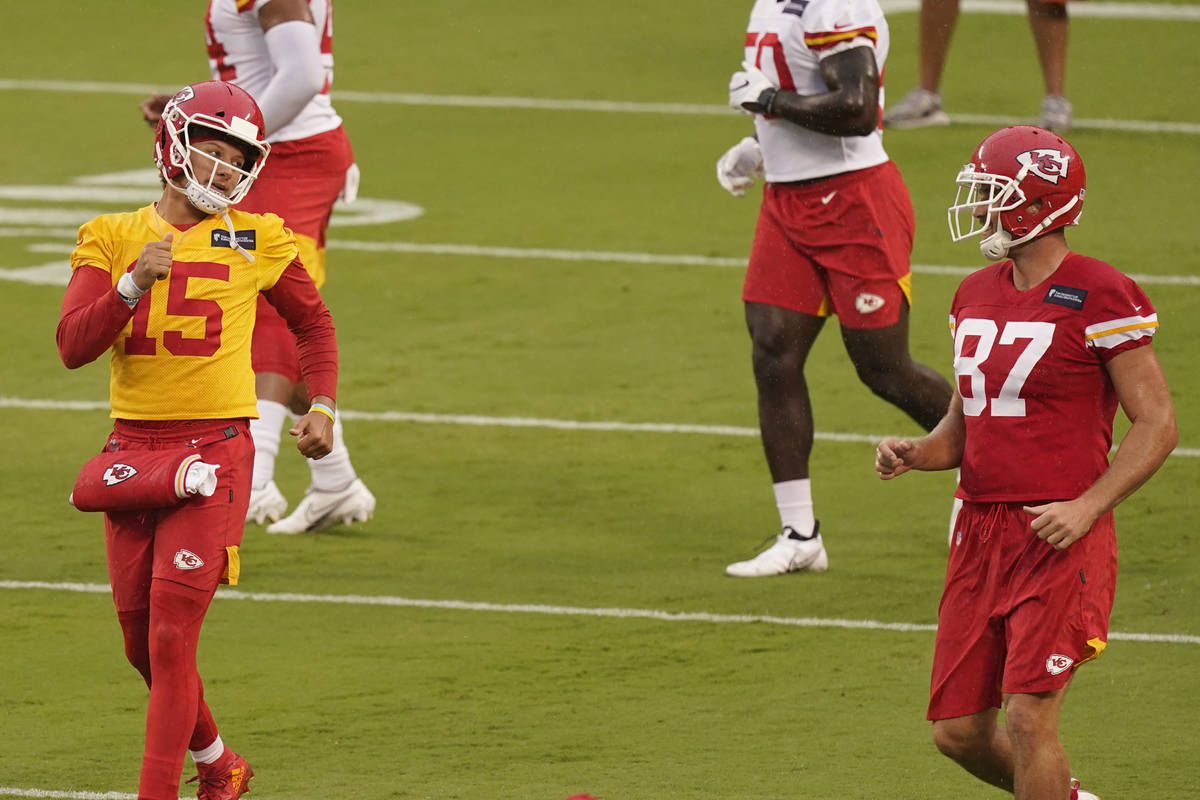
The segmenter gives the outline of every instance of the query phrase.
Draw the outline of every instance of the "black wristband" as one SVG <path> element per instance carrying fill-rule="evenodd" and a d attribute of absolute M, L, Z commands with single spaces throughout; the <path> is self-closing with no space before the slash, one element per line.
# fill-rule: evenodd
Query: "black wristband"
<path fill-rule="evenodd" d="M 774 87 L 770 87 L 761 92 L 756 102 L 762 114 L 771 115 L 772 111 L 772 107 L 779 90 Z"/>

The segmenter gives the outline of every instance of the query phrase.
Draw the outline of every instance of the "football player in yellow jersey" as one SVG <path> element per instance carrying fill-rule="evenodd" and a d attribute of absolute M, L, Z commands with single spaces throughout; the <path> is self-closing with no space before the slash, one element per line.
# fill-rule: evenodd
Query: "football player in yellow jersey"
<path fill-rule="evenodd" d="M 103 449 L 137 463 L 138 453 L 192 447 L 215 469 L 215 484 L 168 507 L 116 508 L 105 512 L 106 553 L 113 595 L 128 658 L 151 687 L 138 800 L 176 800 L 186 750 L 197 764 L 200 800 L 234 800 L 246 791 L 253 772 L 243 758 L 224 746 L 204 697 L 195 659 L 200 626 L 219 582 L 236 583 L 240 567 L 238 553 L 250 493 L 254 448 L 247 421 L 257 412 L 250 352 L 257 300 L 262 292 L 296 335 L 311 407 L 290 430 L 302 455 L 319 459 L 331 451 L 335 413 L 337 345 L 330 315 L 297 255 L 296 239 L 276 216 L 250 214 L 229 208 L 246 194 L 269 154 L 261 111 L 248 93 L 231 83 L 212 81 L 185 86 L 168 102 L 156 132 L 154 154 L 164 183 L 160 201 L 133 212 L 102 216 L 81 226 L 56 337 L 60 354 L 68 368 L 82 366 L 110 351 L 113 429 Z"/>
<path fill-rule="evenodd" d="M 360 176 L 348 135 L 329 97 L 334 75 L 333 0 L 207 0 L 203 26 L 212 78 L 232 82 L 249 92 L 260 105 L 271 150 L 271 160 L 237 207 L 248 212 L 277 214 L 296 235 L 303 262 L 320 290 L 325 280 L 326 235 L 336 200 L 354 201 Z M 275 480 L 275 466 L 286 418 L 306 412 L 308 393 L 301 377 L 295 339 L 282 318 L 265 300 L 260 300 L 252 339 L 252 362 L 256 375 L 258 415 L 250 424 L 256 452 L 247 522 L 263 523 L 270 534 L 298 534 L 368 520 L 373 516 L 377 500 L 356 471 L 339 422 L 334 425 L 334 448 L 325 459 L 308 461 L 311 485 L 292 510 Z M 154 127 L 169 96 L 155 94 L 140 105 L 143 118 Z"/>

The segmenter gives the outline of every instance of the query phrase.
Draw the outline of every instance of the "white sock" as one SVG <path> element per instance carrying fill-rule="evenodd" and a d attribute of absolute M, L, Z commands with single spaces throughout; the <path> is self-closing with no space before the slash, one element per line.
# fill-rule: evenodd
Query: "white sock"
<path fill-rule="evenodd" d="M 339 418 L 333 424 L 333 443 L 331 453 L 319 460 L 309 459 L 312 488 L 316 491 L 340 491 L 345 489 L 358 477 L 352 466 L 344 441 L 342 423 Z"/>
<path fill-rule="evenodd" d="M 773 484 L 774 491 L 782 525 L 786 527 L 790 527 L 803 536 L 811 535 L 815 526 L 810 479 L 798 479 Z"/>
<path fill-rule="evenodd" d="M 288 414 L 287 406 L 270 400 L 258 399 L 257 404 L 259 418 L 250 420 L 250 429 L 255 448 L 255 454 L 252 475 L 252 489 L 263 489 L 273 478 L 275 461 L 279 451 L 281 438 L 281 431 Z"/>
<path fill-rule="evenodd" d="M 225 748 L 219 734 L 211 745 L 198 751 L 188 750 L 195 764 L 203 763 L 207 764 L 216 762 L 224 752 Z"/>

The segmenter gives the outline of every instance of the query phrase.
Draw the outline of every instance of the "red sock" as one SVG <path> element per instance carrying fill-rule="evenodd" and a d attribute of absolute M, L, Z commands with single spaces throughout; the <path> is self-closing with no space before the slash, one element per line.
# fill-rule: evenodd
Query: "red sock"
<path fill-rule="evenodd" d="M 200 683 L 195 660 L 200 628 L 212 594 L 156 578 L 151 585 L 148 648 L 153 676 L 147 714 L 145 746 L 139 790 L 139 800 L 176 800 L 185 752 L 198 720 Z"/>

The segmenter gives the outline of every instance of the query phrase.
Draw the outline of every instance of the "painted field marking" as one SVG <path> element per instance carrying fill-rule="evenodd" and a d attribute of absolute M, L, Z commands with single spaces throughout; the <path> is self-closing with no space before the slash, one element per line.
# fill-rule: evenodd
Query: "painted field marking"
<path fill-rule="evenodd" d="M 1076 18 L 1121 19 L 1148 21 L 1200 21 L 1200 6 L 1157 3 L 1090 2 L 1085 5 L 1071 7 L 1070 16 Z M 1027 4 L 1018 0 L 965 0 L 961 5 L 962 13 L 1028 16 Z M 920 7 L 920 0 L 881 0 L 880 6 L 887 14 L 918 12 Z"/>
<path fill-rule="evenodd" d="M 329 249 L 359 252 L 386 252 L 422 255 L 477 257 L 484 258 L 632 264 L 652 266 L 692 266 L 743 269 L 746 265 L 746 257 L 720 257 L 685 254 L 653 253 L 626 251 L 599 251 L 478 245 L 458 243 L 422 243 L 399 241 L 378 241 L 331 239 L 326 242 Z M 65 259 L 23 268 L 0 268 L 0 279 L 47 285 L 66 285 L 70 273 Z M 1156 286 L 1200 286 L 1200 275 L 1166 275 L 1135 273 L 1125 273 L 1141 285 Z M 911 264 L 912 273 L 917 274 L 962 277 L 980 268 L 975 266 Z M 75 237 L 75 230 L 64 228 L 5 228 L 0 224 L 0 237 L 52 236 Z M 67 255 L 73 248 L 71 244 L 43 242 L 30 244 L 26 249 L 31 252 Z M 338 215 L 334 214 L 332 225 L 338 225 Z M 4 211 L 0 209 L 0 223 L 4 222 Z"/>
<path fill-rule="evenodd" d="M 45 789 L 6 787 L 0 787 L 0 796 L 35 798 L 49 798 L 67 800 L 136 800 L 137 795 L 133 794 L 117 792 L 104 792 L 49 790 Z"/>
<path fill-rule="evenodd" d="M 340 408 L 339 413 L 343 419 L 376 422 L 391 422 L 489 427 L 534 428 L 571 431 L 688 434 L 743 437 L 757 437 L 761 434 L 757 428 L 744 426 L 704 425 L 672 423 L 635 423 L 619 421 L 581 421 L 549 418 L 447 414 L 420 412 L 388 411 L 374 412 Z M 0 407 L 18 408 L 30 410 L 96 411 L 110 411 L 110 403 L 94 401 L 66 401 L 0 396 Z M 813 436 L 818 440 L 844 443 L 875 444 L 887 434 L 847 433 L 816 431 Z M 1200 457 L 1200 448 L 1176 447 L 1171 456 Z"/>
<path fill-rule="evenodd" d="M 392 596 L 246 592 L 220 588 L 215 595 L 217 599 L 262 602 L 413 608 L 484 612 L 627 619 L 642 619 L 666 622 L 698 622 L 720 624 L 750 624 L 755 623 L 808 628 L 831 628 L 899 632 L 931 632 L 936 630 L 936 624 L 811 617 L 786 617 L 746 614 L 720 614 L 705 612 L 674 612 L 651 609 L 623 608 L 596 608 L 534 604 L 501 604 L 471 601 L 420 599 Z M 110 594 L 109 584 L 66 582 L 16 581 L 0 580 L 0 589 L 54 591 L 91 594 Z M 1132 633 L 1110 632 L 1109 639 L 1139 642 L 1200 645 L 1200 636 L 1185 634 Z"/>
<path fill-rule="evenodd" d="M 548 418 L 427 413 L 423 412 L 389 411 L 376 412 L 340 409 L 339 414 L 343 419 L 373 422 L 386 422 L 459 425 L 464 426 L 548 429 L 569 431 L 680 434 L 744 437 L 759 437 L 759 428 L 741 426 L 684 424 L 676 423 L 635 423 L 619 421 L 582 421 Z M 17 408 L 29 410 L 88 411 L 110 411 L 110 403 L 94 401 L 67 401 L 10 397 L 0 395 L 0 408 Z M 877 444 L 886 434 L 825 432 L 818 431 L 813 434 L 816 440 L 844 443 Z M 1200 457 L 1200 448 L 1178 447 L 1171 453 L 1171 457 Z"/>
<path fill-rule="evenodd" d="M 729 116 L 735 113 L 725 105 L 711 104 L 537 98 L 513 96 L 483 96 L 341 90 L 334 90 L 332 95 L 335 102 L 471 108 L 684 115 L 697 116 Z M 164 91 L 163 87 L 136 84 L 81 81 L 22 79 L 0 79 L 0 91 L 23 91 L 101 94 L 143 95 Z M 1073 128 L 1193 135 L 1200 135 L 1200 123 L 1176 121 L 1118 120 L 1103 118 L 1075 118 Z M 1031 123 L 1034 118 L 998 115 L 954 113 L 950 118 L 955 123 L 991 126 Z M 1179 17 L 1184 21 L 1200 20 L 1200 14 Z M 1198 8 L 1190 6 L 1173 6 L 1169 8 Z"/>
<path fill-rule="evenodd" d="M 587 262 L 622 263 L 664 266 L 702 266 L 745 269 L 747 257 L 718 257 L 687 254 L 663 254 L 617 251 L 592 251 L 546 248 L 521 248 L 501 246 L 486 246 L 456 243 L 421 243 L 398 241 L 366 241 L 331 239 L 326 242 L 329 249 L 365 252 L 394 252 L 415 254 Z M 1161 275 L 1125 273 L 1142 285 L 1169 285 L 1200 286 L 1200 275 Z M 910 269 L 917 274 L 964 276 L 984 266 L 966 266 L 913 264 Z"/>

